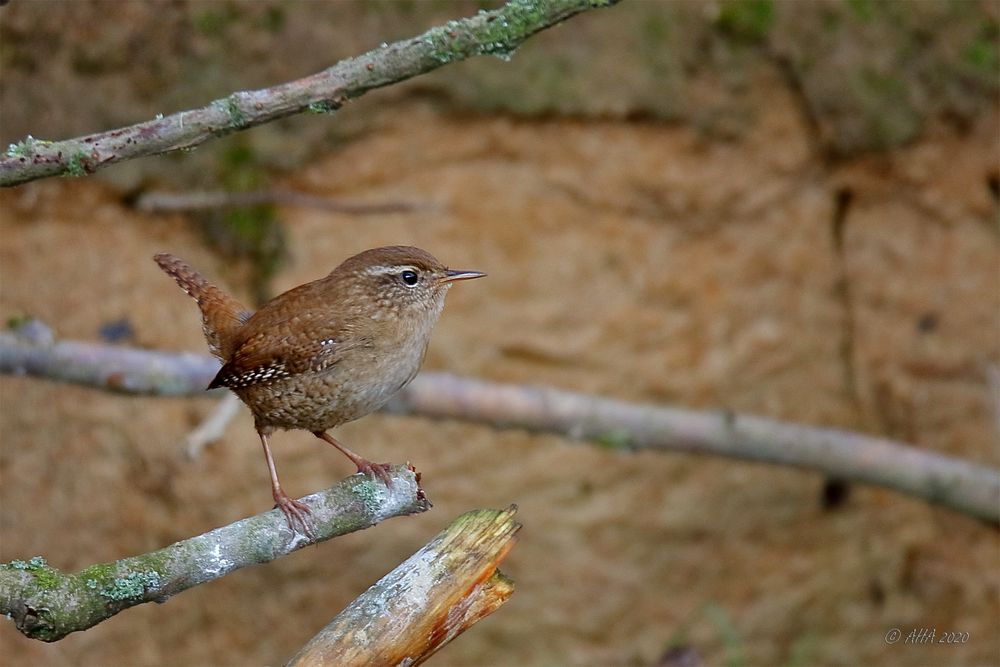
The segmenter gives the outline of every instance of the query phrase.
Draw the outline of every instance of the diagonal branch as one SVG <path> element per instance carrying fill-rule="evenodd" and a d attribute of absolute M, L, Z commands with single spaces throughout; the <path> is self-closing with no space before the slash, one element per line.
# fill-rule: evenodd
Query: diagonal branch
<path fill-rule="evenodd" d="M 512 506 L 505 510 L 475 510 L 461 515 L 426 545 L 367 590 L 340 613 L 289 661 L 288 667 L 391 665 L 419 665 L 475 623 L 501 606 L 514 591 L 514 583 L 496 569 L 514 545 L 520 525 L 512 520 L 517 508 Z"/>
<path fill-rule="evenodd" d="M 387 406 L 390 411 L 464 420 L 557 433 L 623 449 L 650 449 L 713 455 L 812 470 L 844 479 L 887 487 L 991 522 L 1000 522 L 1000 470 L 931 452 L 900 442 L 843 430 L 807 426 L 723 411 L 705 412 L 630 403 L 549 388 L 511 385 L 438 373 L 422 373 Z M 170 353 L 71 341 L 54 342 L 51 332 L 38 322 L 29 322 L 16 333 L 0 333 L 0 373 L 32 375 L 127 393 L 163 395 L 199 395 L 218 370 L 218 362 L 206 355 Z"/>
<path fill-rule="evenodd" d="M 301 499 L 311 508 L 316 535 L 313 539 L 291 531 L 278 509 L 250 517 L 150 553 L 89 567 L 75 573 L 64 573 L 48 565 L 41 556 L 0 565 L 0 613 L 13 619 L 18 630 L 29 637 L 54 642 L 73 632 L 88 629 L 127 608 L 151 601 L 161 602 L 186 589 L 221 577 L 233 570 L 270 561 L 314 543 L 373 526 L 385 519 L 426 511 L 430 506 L 419 485 L 419 475 L 408 467 L 398 466 L 390 469 L 391 487 L 361 475 L 353 475 L 328 489 Z"/>
<path fill-rule="evenodd" d="M 616 4 L 619 0 L 512 0 L 503 7 L 435 27 L 414 38 L 393 43 L 340 62 L 316 74 L 265 89 L 235 92 L 200 108 L 180 112 L 111 131 L 60 141 L 27 140 L 12 145 L 0 160 L 0 186 L 11 186 L 54 175 L 82 176 L 120 161 L 195 147 L 211 139 L 306 111 L 332 112 L 365 93 L 474 56 L 489 55 L 507 56 L 533 35 L 592 7 Z"/>
<path fill-rule="evenodd" d="M 228 425 L 238 413 L 240 408 L 240 401 L 236 394 L 229 394 L 223 395 L 207 418 L 185 437 L 182 447 L 188 459 L 197 460 L 207 445 L 214 443 L 222 438 Z"/>

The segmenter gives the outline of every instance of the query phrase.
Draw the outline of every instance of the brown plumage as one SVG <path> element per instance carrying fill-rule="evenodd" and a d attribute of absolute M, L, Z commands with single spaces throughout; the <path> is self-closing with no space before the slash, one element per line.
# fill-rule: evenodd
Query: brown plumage
<path fill-rule="evenodd" d="M 178 258 L 168 254 L 157 254 L 154 259 L 164 271 L 173 277 L 181 288 L 197 302 L 203 316 L 203 331 L 212 354 L 223 361 L 229 358 L 233 351 L 231 347 L 237 333 L 250 318 L 253 313 L 229 295 L 210 283 L 191 267 Z"/>
<path fill-rule="evenodd" d="M 423 249 L 404 246 L 391 246 L 365 251 L 348 259 L 326 276 L 282 293 L 253 314 L 178 258 L 168 254 L 156 255 L 155 260 L 198 303 L 203 318 L 203 330 L 210 349 L 224 364 L 208 388 L 229 387 L 252 410 L 271 476 L 273 497 L 294 531 L 297 524 L 308 534 L 307 507 L 287 496 L 278 482 L 268 441 L 275 429 L 307 429 L 341 450 L 362 471 L 389 482 L 385 464 L 375 464 L 348 450 L 325 431 L 378 409 L 413 378 L 420 367 L 432 329 L 442 310 L 446 292 L 453 282 L 483 276 L 480 272 L 450 270 Z"/>

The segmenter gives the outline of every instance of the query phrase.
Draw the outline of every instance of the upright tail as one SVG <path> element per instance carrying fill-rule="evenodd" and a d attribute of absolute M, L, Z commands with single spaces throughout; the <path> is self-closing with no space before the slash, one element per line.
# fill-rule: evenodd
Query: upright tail
<path fill-rule="evenodd" d="M 170 254 L 156 254 L 154 259 L 161 269 L 174 278 L 180 287 L 197 302 L 202 314 L 203 331 L 212 354 L 224 362 L 229 361 L 235 349 L 237 334 L 253 313 L 236 300 L 208 281 L 193 268 L 180 259 Z"/>

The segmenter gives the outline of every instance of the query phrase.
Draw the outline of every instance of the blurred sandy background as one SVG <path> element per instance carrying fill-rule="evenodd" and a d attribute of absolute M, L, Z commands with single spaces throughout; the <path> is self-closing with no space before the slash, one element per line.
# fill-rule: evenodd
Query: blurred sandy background
<path fill-rule="evenodd" d="M 64 337 L 98 341 L 106 324 L 128 321 L 135 346 L 204 352 L 196 307 L 150 261 L 155 251 L 175 252 L 247 300 L 315 279 L 357 250 L 389 243 L 418 244 L 453 266 L 486 270 L 490 277 L 452 290 L 424 368 L 696 408 L 732 410 L 881 434 L 988 465 L 999 466 L 997 418 L 986 374 L 1000 362 L 996 5 L 988 3 L 634 3 L 582 16 L 535 38 L 508 63 L 481 59 L 363 98 L 335 116 L 303 116 L 225 139 L 194 153 L 125 163 L 94 179 L 52 179 L 0 192 L 0 318 L 40 317 Z M 888 491 L 857 487 L 835 508 L 823 508 L 821 476 L 718 459 L 617 451 L 561 438 L 411 417 L 374 415 L 339 429 L 338 436 L 370 459 L 413 462 L 435 509 L 342 538 L 123 614 L 51 646 L 27 639 L 0 623 L 0 662 L 12 665 L 277 665 L 351 600 L 466 509 L 518 504 L 525 529 L 503 569 L 518 585 L 510 602 L 434 658 L 441 665 L 654 665 L 671 646 L 695 651 L 708 665 L 1000 664 L 1000 537 L 993 527 Z M 111 127 L 313 72 L 335 60 L 479 8 L 471 3 L 332 4 L 295 2 L 15 3 L 0 10 L 0 133 L 5 144 L 29 134 L 52 139 Z M 198 461 L 186 461 L 178 443 L 213 408 L 213 399 L 139 399 L 35 380 L 0 376 L 0 562 L 40 554 L 65 571 L 157 548 L 270 506 L 266 469 L 246 410 Z M 414 212 L 361 217 L 288 207 L 197 217 L 140 214 L 129 203 L 142 188 L 283 188 L 354 200 L 424 203 Z M 350 473 L 346 460 L 303 432 L 276 436 L 277 465 L 288 492 L 302 496 Z M 885 645 L 886 631 L 922 627 L 970 633 L 961 646 Z"/>

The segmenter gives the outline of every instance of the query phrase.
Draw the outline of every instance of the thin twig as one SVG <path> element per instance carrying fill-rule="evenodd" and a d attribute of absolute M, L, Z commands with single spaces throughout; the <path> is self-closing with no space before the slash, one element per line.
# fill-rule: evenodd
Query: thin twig
<path fill-rule="evenodd" d="M 239 411 L 240 401 L 236 395 L 230 393 L 220 399 L 208 417 L 201 422 L 197 427 L 188 434 L 183 443 L 183 449 L 187 458 L 193 460 L 199 458 L 205 447 L 221 439 L 227 426 Z"/>
<path fill-rule="evenodd" d="M 905 443 L 843 430 L 814 427 L 722 411 L 705 412 L 631 403 L 548 388 L 510 385 L 437 373 L 422 373 L 386 407 L 391 411 L 558 433 L 623 449 L 650 449 L 706 454 L 813 470 L 847 480 L 887 487 L 991 522 L 1000 522 L 1000 470 L 930 452 Z M 38 336 L 39 343 L 13 333 L 0 333 L 0 373 L 33 375 L 126 393 L 165 395 L 199 395 L 218 369 L 218 361 L 206 355 L 161 352 L 70 341 L 53 342 L 51 334 Z"/>
<path fill-rule="evenodd" d="M 135 205 L 137 209 L 148 212 L 159 213 L 201 211 L 214 209 L 247 207 L 265 204 L 280 204 L 310 208 L 352 215 L 374 215 L 411 212 L 416 210 L 433 208 L 429 205 L 404 202 L 392 202 L 370 203 L 339 200 L 290 190 L 262 190 L 250 192 L 205 191 L 176 193 L 170 192 L 147 192 L 139 196 Z"/>
<path fill-rule="evenodd" d="M 419 485 L 419 476 L 406 466 L 394 466 L 390 471 L 391 487 L 357 473 L 328 489 L 300 499 L 311 508 L 315 537 L 311 538 L 292 531 L 277 508 L 146 554 L 90 567 L 75 573 L 64 573 L 48 565 L 42 557 L 0 565 L 0 613 L 13 619 L 18 630 L 28 637 L 53 642 L 73 632 L 87 629 L 130 607 L 150 601 L 162 602 L 181 591 L 218 578 L 234 570 L 273 560 L 311 544 L 375 525 L 385 519 L 422 512 L 431 507 Z"/>
<path fill-rule="evenodd" d="M 508 56 L 530 36 L 593 7 L 615 4 L 619 0 L 512 0 L 503 7 L 435 27 L 418 36 L 375 49 L 359 56 L 345 59 L 323 71 L 301 79 L 260 90 L 236 92 L 198 109 L 183 111 L 119 129 L 61 141 L 44 141 L 30 138 L 11 146 L 0 160 L 0 186 L 11 186 L 54 175 L 83 176 L 120 161 L 195 147 L 211 139 L 306 111 L 332 112 L 365 93 L 474 56 L 489 55 Z"/>
<path fill-rule="evenodd" d="M 514 545 L 520 525 L 513 521 L 516 506 L 503 510 L 476 510 L 462 515 L 426 545 L 352 602 L 290 660 L 287 667 L 345 667 L 375 665 L 418 665 L 479 620 L 499 608 L 513 593 L 514 584 L 496 568 Z"/>

